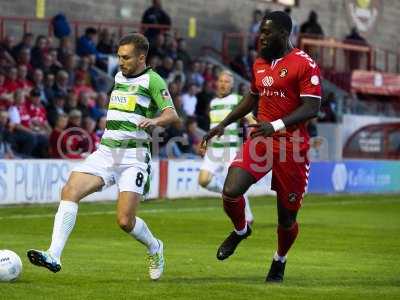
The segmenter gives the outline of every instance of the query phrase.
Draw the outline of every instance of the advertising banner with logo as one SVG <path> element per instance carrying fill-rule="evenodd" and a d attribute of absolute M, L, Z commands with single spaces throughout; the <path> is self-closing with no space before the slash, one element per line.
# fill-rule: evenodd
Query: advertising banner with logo
<path fill-rule="evenodd" d="M 350 160 L 339 162 L 317 162 L 311 163 L 308 193 L 400 193 L 400 161 L 372 161 Z"/>
<path fill-rule="evenodd" d="M 45 203 L 56 202 L 60 200 L 60 192 L 62 187 L 66 182 L 73 167 L 79 163 L 79 161 L 63 160 L 0 160 L 0 204 L 29 203 Z M 117 198 L 118 190 L 116 185 L 88 196 L 85 200 L 92 201 L 114 200 Z M 158 198 L 159 166 L 158 161 L 152 162 L 152 184 L 148 198 Z"/>
<path fill-rule="evenodd" d="M 219 194 L 211 192 L 199 186 L 198 181 L 198 176 L 202 162 L 201 160 L 174 160 L 173 162 L 169 160 L 168 169 L 167 198 L 196 197 L 200 196 L 209 197 L 213 196 L 215 197 L 219 195 Z M 271 191 L 271 173 L 266 176 L 250 189 L 249 195 L 261 195 L 274 194 L 275 192 Z"/>

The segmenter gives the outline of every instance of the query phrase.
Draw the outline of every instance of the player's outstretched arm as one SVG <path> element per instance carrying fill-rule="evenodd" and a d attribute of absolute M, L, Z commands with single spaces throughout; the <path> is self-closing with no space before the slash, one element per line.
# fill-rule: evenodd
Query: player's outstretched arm
<path fill-rule="evenodd" d="M 157 126 L 165 127 L 175 122 L 179 121 L 179 117 L 178 116 L 175 109 L 171 107 L 167 107 L 161 112 L 160 116 L 157 117 L 152 119 L 146 118 L 145 118 L 140 122 L 139 127 L 142 128 L 147 128 Z"/>

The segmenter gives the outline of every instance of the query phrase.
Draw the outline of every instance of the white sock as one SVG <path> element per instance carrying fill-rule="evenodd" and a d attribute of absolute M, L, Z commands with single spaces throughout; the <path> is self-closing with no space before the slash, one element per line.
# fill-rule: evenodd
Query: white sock
<path fill-rule="evenodd" d="M 159 245 L 158 241 L 153 235 L 146 224 L 141 218 L 137 217 L 136 216 L 136 220 L 135 225 L 133 229 L 130 233 L 134 238 L 146 246 L 147 246 L 149 254 L 151 255 L 155 254 L 158 250 L 160 245 Z"/>
<path fill-rule="evenodd" d="M 74 202 L 70 201 L 66 201 L 62 200 L 59 205 L 58 210 L 55 216 L 53 228 L 52 239 L 51 244 L 48 251 L 55 259 L 60 260 L 61 254 L 65 246 L 67 240 L 74 227 L 78 210 L 78 204 Z"/>
<path fill-rule="evenodd" d="M 239 230 L 234 229 L 234 231 L 237 233 L 235 234 L 242 235 L 246 234 L 247 230 L 247 222 L 244 228 L 245 229 Z"/>
<path fill-rule="evenodd" d="M 279 261 L 283 263 L 286 261 L 287 257 L 288 256 L 279 256 L 277 252 L 276 251 L 273 258 L 275 261 Z"/>
<path fill-rule="evenodd" d="M 245 195 L 243 195 L 243 196 L 245 200 L 245 218 L 247 222 L 252 222 L 254 218 L 251 210 L 249 201 L 247 196 Z"/>
<path fill-rule="evenodd" d="M 214 174 L 211 179 L 207 186 L 205 187 L 207 190 L 219 193 L 222 193 L 223 189 L 223 181 L 220 176 Z"/>

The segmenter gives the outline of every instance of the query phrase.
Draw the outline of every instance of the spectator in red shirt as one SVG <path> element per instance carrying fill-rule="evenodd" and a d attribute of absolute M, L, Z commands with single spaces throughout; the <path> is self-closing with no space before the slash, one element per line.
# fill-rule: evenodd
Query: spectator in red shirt
<path fill-rule="evenodd" d="M 7 77 L 4 84 L 4 87 L 6 91 L 6 93 L 13 93 L 18 89 L 17 74 L 17 69 L 14 67 L 13 67 L 9 69 L 7 73 Z"/>
<path fill-rule="evenodd" d="M 22 120 L 23 118 L 25 123 L 29 118 L 25 105 L 25 100 L 23 92 L 21 90 L 17 90 L 13 95 L 13 100 L 10 107 L 8 108 L 10 129 L 13 133 L 14 147 L 17 153 L 19 153 L 21 157 L 27 158 L 32 157 L 34 150 L 36 146 L 36 138 L 35 134 L 32 129 L 23 125 Z"/>
<path fill-rule="evenodd" d="M 23 116 L 21 113 L 21 124 L 26 127 L 30 128 L 34 133 L 36 141 L 36 145 L 35 150 L 33 153 L 34 157 L 44 158 L 48 156 L 48 140 L 51 129 L 47 119 L 47 113 L 44 107 L 41 103 L 40 98 L 40 91 L 35 89 L 31 91 L 30 97 L 25 103 L 26 112 L 27 116 Z"/>
<path fill-rule="evenodd" d="M 66 128 L 68 124 L 68 116 L 65 114 L 59 114 L 56 119 L 55 126 L 50 135 L 49 140 L 49 154 L 51 158 L 65 158 L 67 153 L 66 151 L 67 149 L 66 144 L 67 140 L 65 137 L 65 135 L 61 136 L 61 135 Z M 61 138 L 62 140 L 59 139 Z"/>
<path fill-rule="evenodd" d="M 85 72 L 81 71 L 77 71 L 75 74 L 75 84 L 73 88 L 74 92 L 78 95 L 81 95 L 82 92 L 88 93 L 90 96 L 91 97 L 95 92 L 92 87 L 88 84 L 87 84 L 85 80 L 86 75 Z M 92 103 L 90 104 L 95 104 L 93 103 Z"/>
<path fill-rule="evenodd" d="M 13 94 L 8 91 L 5 85 L 6 78 L 4 74 L 0 72 L 0 109 L 7 109 L 12 101 L 13 97 Z"/>
<path fill-rule="evenodd" d="M 19 65 L 17 69 L 17 79 L 18 89 L 22 89 L 25 94 L 25 95 L 29 95 L 29 93 L 32 88 L 32 83 L 27 79 L 28 71 L 26 65 Z"/>

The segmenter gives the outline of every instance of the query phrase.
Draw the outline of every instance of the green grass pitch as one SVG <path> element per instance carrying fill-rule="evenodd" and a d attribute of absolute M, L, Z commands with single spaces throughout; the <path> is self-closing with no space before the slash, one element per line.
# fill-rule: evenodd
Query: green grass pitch
<path fill-rule="evenodd" d="M 81 203 L 77 223 L 63 254 L 63 270 L 56 274 L 29 264 L 25 252 L 28 248 L 45 249 L 49 244 L 56 205 L 37 205 L 0 207 L 0 249 L 12 249 L 21 256 L 24 268 L 22 276 L 15 283 L 0 283 L 0 299 L 243 299 L 339 299 L 379 299 L 400 299 L 400 196 L 307 196 L 299 215 L 300 235 L 288 258 L 284 285 L 265 285 L 264 279 L 276 246 L 276 211 L 274 197 L 251 198 L 255 219 L 253 235 L 239 246 L 235 254 L 226 261 L 220 262 L 215 257 L 217 247 L 231 230 L 231 225 L 223 212 L 220 200 L 208 199 L 142 202 L 140 214 L 154 233 L 165 242 L 166 269 L 161 281 L 151 282 L 148 278 L 144 247 L 120 230 L 115 221 L 115 203 Z"/>

